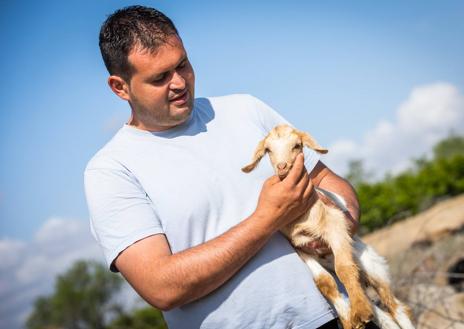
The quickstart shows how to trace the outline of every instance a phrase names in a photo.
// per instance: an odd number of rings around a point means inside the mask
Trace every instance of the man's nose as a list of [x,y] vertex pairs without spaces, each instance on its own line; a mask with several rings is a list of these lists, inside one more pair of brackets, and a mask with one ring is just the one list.
[[282,170],[286,168],[287,167],[287,163],[285,162],[281,162],[277,164],[277,168],[280,170]]
[[181,90],[185,89],[186,84],[184,79],[181,74],[180,74],[176,71],[175,71],[171,80],[170,87],[172,89],[176,89]]

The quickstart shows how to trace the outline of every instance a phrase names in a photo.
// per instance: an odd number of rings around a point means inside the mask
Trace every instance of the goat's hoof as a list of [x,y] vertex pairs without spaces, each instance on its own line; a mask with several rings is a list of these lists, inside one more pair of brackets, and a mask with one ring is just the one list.
[[366,325],[371,321],[369,320],[365,321],[361,321],[356,323],[353,322],[353,329],[363,329],[367,326]]
[[361,329],[365,328],[366,324],[370,322],[373,318],[373,313],[371,308],[369,307],[365,307],[361,309],[360,309],[356,312],[353,313],[351,317],[351,322],[353,326],[354,329]]

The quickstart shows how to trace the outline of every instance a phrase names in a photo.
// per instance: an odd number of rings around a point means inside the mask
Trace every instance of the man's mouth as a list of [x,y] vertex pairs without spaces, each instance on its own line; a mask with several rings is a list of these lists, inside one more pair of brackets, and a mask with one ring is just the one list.
[[174,97],[169,100],[170,103],[178,106],[181,105],[185,104],[189,98],[189,93],[187,89],[185,89],[185,91],[181,93],[181,94]]

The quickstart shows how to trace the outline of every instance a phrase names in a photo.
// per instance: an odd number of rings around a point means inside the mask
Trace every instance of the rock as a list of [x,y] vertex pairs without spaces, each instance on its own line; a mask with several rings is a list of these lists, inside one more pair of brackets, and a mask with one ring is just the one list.
[[461,230],[464,226],[464,194],[460,196],[444,201],[421,213],[408,219],[403,220],[385,228],[376,231],[370,234],[363,236],[363,240],[375,248],[380,254],[389,258],[409,249],[413,244],[423,243],[430,244],[444,237],[453,232]]
[[454,293],[448,296],[443,297],[443,292],[438,292],[437,298],[433,304],[433,306],[427,306],[427,308],[419,317],[417,323],[417,329],[431,329],[429,328],[438,329],[464,329],[464,293]]

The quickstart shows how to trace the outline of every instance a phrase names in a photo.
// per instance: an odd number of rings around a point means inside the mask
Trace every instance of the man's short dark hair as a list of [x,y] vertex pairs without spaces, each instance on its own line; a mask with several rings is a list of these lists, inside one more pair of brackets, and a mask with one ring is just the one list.
[[99,38],[99,44],[101,53],[106,67],[110,75],[120,75],[124,80],[129,81],[132,74],[132,70],[128,58],[129,53],[135,46],[151,51],[155,51],[161,44],[165,43],[168,37],[172,35],[178,35],[177,29],[169,18],[156,9],[142,6],[129,6],[116,11],[108,17],[101,27]]

